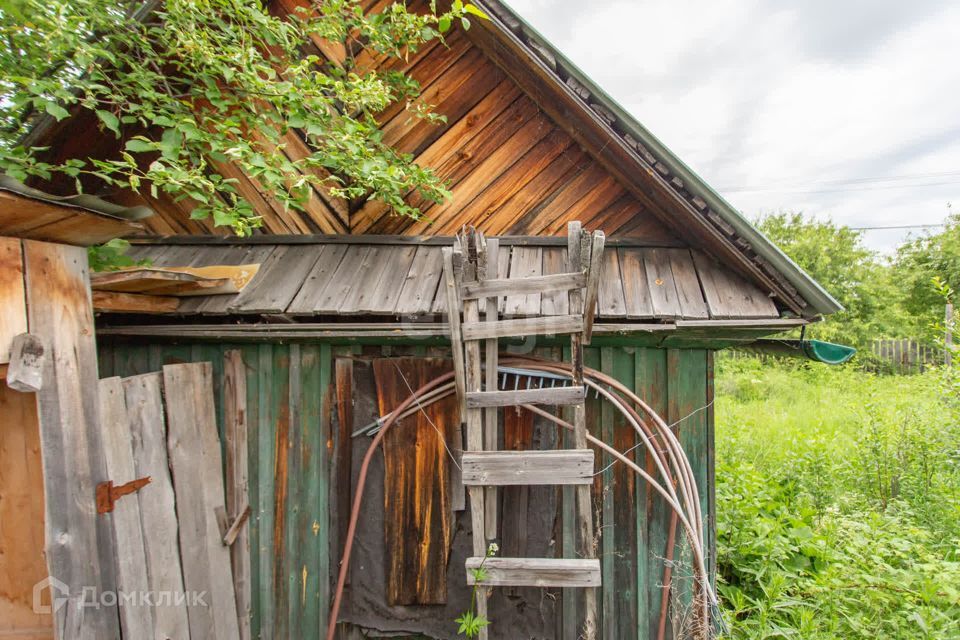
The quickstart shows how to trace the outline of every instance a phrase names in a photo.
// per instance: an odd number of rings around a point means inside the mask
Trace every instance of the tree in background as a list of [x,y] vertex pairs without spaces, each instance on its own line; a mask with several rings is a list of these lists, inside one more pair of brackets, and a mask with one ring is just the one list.
[[[384,143],[374,115],[394,103],[404,103],[413,117],[442,118],[417,100],[421,87],[405,74],[368,61],[402,57],[447,32],[456,21],[469,28],[469,14],[485,17],[476,7],[456,0],[448,12],[411,13],[399,2],[375,14],[365,14],[358,0],[326,0],[306,4],[294,16],[276,17],[261,0],[6,0],[0,8],[0,169],[21,180],[33,175],[46,180],[59,173],[76,179],[77,190],[90,178],[117,187],[168,193],[176,199],[189,197],[198,204],[191,214],[246,234],[260,223],[251,206],[216,166],[231,161],[287,206],[300,208],[314,185],[342,198],[380,198],[400,214],[416,217],[420,211],[404,202],[404,194],[417,189],[427,201],[440,201],[449,195],[442,181],[431,171]],[[119,139],[119,152],[111,158],[75,157],[60,163],[44,160],[43,149],[23,144],[24,136],[44,117],[62,120],[84,109],[95,115],[103,131]],[[282,153],[283,136],[292,130],[307,139],[312,153],[296,161]],[[315,43],[334,56],[319,56]],[[362,50],[369,63],[358,63]]]
[[862,233],[829,221],[821,221],[800,213],[781,212],[758,219],[757,225],[763,233],[840,302],[846,310],[832,316],[825,323],[809,326],[807,336],[850,344],[861,349],[868,348],[871,340],[880,337],[912,336],[918,322],[905,314],[900,303],[902,296],[899,284],[885,261],[863,245]]
[[940,287],[933,285],[934,279],[938,279],[944,285],[954,290],[960,290],[960,214],[952,213],[947,218],[945,229],[939,233],[929,233],[909,239],[898,248],[893,264],[899,285],[904,293],[903,305],[907,312],[916,317],[929,319],[923,329],[933,333],[936,322],[942,321],[944,310],[944,298]]

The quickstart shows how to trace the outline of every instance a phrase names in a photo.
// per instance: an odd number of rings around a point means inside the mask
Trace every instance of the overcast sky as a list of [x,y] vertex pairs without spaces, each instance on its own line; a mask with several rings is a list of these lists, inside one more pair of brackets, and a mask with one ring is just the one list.
[[[948,215],[948,202],[960,207],[960,2],[953,0],[690,0],[507,0],[509,4],[724,196],[749,217],[777,210],[803,211],[856,227],[938,223]],[[871,231],[864,238],[876,250],[890,251],[908,231]]]

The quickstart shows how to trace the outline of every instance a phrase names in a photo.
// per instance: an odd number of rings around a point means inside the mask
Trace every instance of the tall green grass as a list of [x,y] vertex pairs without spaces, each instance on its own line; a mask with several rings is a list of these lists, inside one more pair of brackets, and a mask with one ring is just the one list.
[[960,432],[955,385],[938,371],[916,376],[878,376],[849,367],[833,368],[720,358],[717,379],[717,405],[718,581],[732,638],[877,639],[960,639]]

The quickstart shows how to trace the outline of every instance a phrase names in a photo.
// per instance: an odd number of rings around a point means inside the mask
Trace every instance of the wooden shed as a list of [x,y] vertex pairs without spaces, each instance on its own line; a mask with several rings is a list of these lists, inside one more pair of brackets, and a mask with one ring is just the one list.
[[[514,280],[567,273],[569,222],[607,235],[597,278],[596,315],[583,363],[631,389],[673,428],[695,477],[706,533],[707,565],[713,563],[713,352],[804,325],[841,309],[833,299],[656,139],[503,3],[487,0],[478,3],[491,17],[415,53],[403,64],[447,122],[427,126],[392,108],[380,116],[385,139],[448,179],[453,197],[424,209],[424,220],[396,217],[379,202],[346,202],[317,191],[305,212],[286,209],[237,168],[233,174],[266,223],[252,238],[235,238],[190,217],[190,202],[132,193],[111,194],[115,201],[154,209],[130,253],[155,269],[93,285],[112,296],[95,319],[100,377],[130,377],[178,363],[211,362],[216,417],[224,455],[245,456],[246,476],[227,473],[227,483],[243,487],[252,513],[244,527],[249,553],[237,588],[242,638],[320,638],[325,632],[362,460],[381,420],[417,388],[451,369],[451,327],[442,255],[465,226],[500,242],[495,279]],[[462,412],[452,397],[406,417],[384,440],[366,475],[366,491],[338,620],[341,637],[457,638],[455,619],[470,603],[463,567],[477,535],[458,475]],[[595,549],[603,577],[598,592],[598,637],[609,638],[695,637],[693,570],[665,501],[622,462],[598,451],[591,484]],[[511,486],[494,493],[485,534],[503,557],[570,558],[577,555],[574,487]],[[511,585],[493,590],[489,603],[491,638],[578,638],[587,607],[582,589]],[[590,392],[585,409],[588,432],[646,469],[654,468],[636,430],[600,396]],[[549,451],[566,440],[551,422],[526,409],[500,411],[498,449]],[[156,271],[253,265],[257,270],[238,292],[205,295],[196,272],[189,298]],[[567,301],[548,292],[525,291],[488,308],[487,320],[564,317]],[[501,355],[535,355],[556,362],[569,362],[572,343],[550,335],[500,340]],[[39,126],[36,139],[64,159],[77,151],[64,123]],[[96,135],[96,123],[81,114],[68,125],[107,157],[115,142]],[[290,131],[285,152],[295,154],[307,144],[299,131]],[[300,0],[277,0],[276,11],[291,11]],[[530,383],[504,372],[500,385]],[[317,51],[332,57],[337,52],[317,41]]]

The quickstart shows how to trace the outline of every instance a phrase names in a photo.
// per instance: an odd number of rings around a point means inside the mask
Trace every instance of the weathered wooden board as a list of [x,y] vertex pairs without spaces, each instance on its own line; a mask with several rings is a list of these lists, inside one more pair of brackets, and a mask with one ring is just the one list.
[[525,295],[533,293],[550,293],[585,286],[587,277],[581,273],[561,273],[557,274],[527,277],[522,279],[490,279],[463,285],[461,293],[461,298],[465,299],[495,296],[506,296]]
[[116,606],[84,607],[80,604],[86,587],[100,594],[116,590],[113,543],[109,518],[97,518],[94,499],[96,484],[107,480],[99,420],[99,399],[96,384],[90,384],[98,379],[86,249],[27,240],[23,242],[29,327],[50,349],[43,389],[37,394],[43,458],[44,481],[46,557],[50,575],[66,584],[70,594],[64,605],[53,613],[57,638],[118,638],[120,634]]
[[476,583],[473,571],[482,565],[487,577],[480,583],[487,586],[574,587],[598,587],[601,583],[601,572],[599,559],[531,558],[509,558],[493,557],[489,558],[471,557],[466,560],[467,583],[471,585]]
[[[130,598],[118,598],[121,628],[124,638],[155,638],[153,614],[149,601],[141,601],[141,594],[149,593],[148,573],[139,499],[137,495],[127,495],[117,500],[111,515],[116,555],[116,568],[117,584],[121,593],[127,594]],[[99,381],[100,420],[107,471],[115,487],[138,479],[134,463],[131,432],[122,382],[119,377],[110,377]]]
[[140,489],[137,496],[142,524],[147,579],[150,593],[170,593],[173,597],[155,602],[153,616],[156,638],[185,638],[190,635],[185,601],[175,596],[185,593],[179,548],[177,514],[167,452],[167,432],[164,415],[162,391],[162,375],[158,372],[124,378],[122,382],[129,425],[136,477],[150,477],[152,482]]
[[660,317],[673,318],[682,317],[682,308],[679,302],[669,254],[663,249],[649,249],[643,251],[643,260],[646,267],[646,278],[655,316]]
[[24,285],[23,258],[20,239],[0,237],[0,364],[9,362],[10,348],[14,337],[27,331],[27,312]]
[[[509,278],[516,279],[540,276],[542,272],[542,249],[538,247],[527,247],[517,246],[512,249]],[[503,304],[503,313],[507,316],[530,316],[539,315],[541,298],[539,293],[527,293],[529,294],[515,295],[506,297]]]
[[601,271],[598,284],[597,315],[602,317],[621,318],[627,316],[626,304],[624,290],[625,284],[620,264],[618,250],[611,248],[603,252]]
[[[568,313],[568,295],[566,291],[554,291],[556,292],[543,293],[541,297],[541,316],[564,315]],[[542,271],[545,276],[566,272],[566,251],[560,247],[543,247],[543,264]]]
[[[256,279],[240,294],[182,299],[174,311],[183,315],[261,314],[265,313],[365,315],[415,320],[446,313],[446,293],[441,284],[443,242],[439,239],[396,236],[355,239],[332,237],[309,242],[267,242],[248,240],[239,244],[137,245],[134,252],[138,258],[195,262],[267,260]],[[779,317],[775,303],[755,286],[701,253],[696,261],[688,249],[665,247],[643,247],[631,242],[617,242],[603,253],[596,288],[598,322],[647,319],[697,321],[711,319],[711,311],[722,315],[721,320],[753,320]],[[554,289],[580,283],[580,276],[567,268],[563,248],[547,238],[507,238],[499,256],[499,276],[465,286],[466,299],[482,299],[491,294],[500,298],[500,314],[532,317],[562,315],[568,311],[565,293]],[[99,298],[104,295],[125,296],[130,294],[93,293],[97,310],[138,313],[171,312],[176,302],[168,299],[138,298]],[[535,310],[531,300],[538,295],[540,302]],[[540,273],[525,280],[523,273]]]
[[[246,369],[241,350],[230,350],[224,355],[223,394],[224,435],[225,445],[226,512],[230,522],[236,522],[249,507],[248,464],[248,425]],[[230,548],[231,563],[237,608],[240,640],[249,640],[251,636],[250,620],[251,602],[250,581],[251,577],[249,528],[248,524],[242,524]]]
[[317,307],[326,289],[332,282],[335,273],[348,248],[346,245],[327,245],[322,248],[320,255],[302,284],[297,294],[286,310],[291,313],[312,313]]
[[177,297],[113,292],[109,291],[92,291],[92,301],[94,310],[98,312],[131,313],[142,313],[147,314],[170,313],[176,312],[180,308],[181,299]]
[[563,315],[557,316],[523,318],[463,324],[461,328],[464,340],[476,340],[492,338],[539,335],[561,335],[581,332],[584,327],[584,320],[582,315]]
[[394,309],[399,301],[405,283],[417,251],[416,245],[392,247],[384,259],[387,264],[374,290],[364,296],[363,300],[358,304],[357,311],[361,313],[374,313],[381,309]]
[[40,640],[53,640],[53,621],[50,613],[35,613],[33,606],[33,587],[48,575],[43,549],[44,525],[43,481],[36,397],[32,394],[14,391],[0,381],[0,487],[0,546],[4,551],[0,556],[0,637],[28,638]]
[[681,310],[682,317],[686,319],[704,319],[709,317],[708,311],[698,274],[689,250],[681,249],[664,249],[663,251],[669,255],[673,277],[675,282],[678,300]]
[[10,191],[0,190],[0,235],[81,246],[100,244],[114,238],[127,236],[143,230],[144,225],[121,218],[99,214],[76,207],[57,204],[26,197]]
[[550,387],[529,389],[498,391],[466,391],[466,403],[468,408],[474,408],[498,406],[517,406],[522,404],[545,405],[567,405],[576,404],[583,401],[585,394],[584,386],[568,386],[566,387]]
[[722,319],[731,318],[774,318],[778,316],[775,304],[769,296],[739,276],[719,266],[715,261],[698,251],[693,251],[693,257],[698,270],[705,298],[712,318]]
[[642,251],[635,248],[617,248],[620,255],[620,266],[623,284],[626,313],[628,319],[654,318],[655,314]]
[[[389,605],[440,604],[445,603],[447,590],[446,570],[453,530],[449,476],[451,467],[449,439],[460,421],[456,398],[452,397],[424,407],[422,411],[397,423],[384,437],[384,538],[387,567],[387,596]],[[374,360],[373,366],[381,415],[385,415],[422,385],[449,370],[449,361],[437,359],[400,358]]]
[[429,313],[432,308],[435,297],[443,303],[445,309],[445,296],[442,289],[438,295],[438,287],[443,272],[441,247],[424,246],[418,246],[416,254],[410,268],[405,277],[395,309],[396,315],[419,315]]
[[522,485],[546,485],[591,484],[593,480],[593,470],[594,454],[592,450],[555,450],[553,451],[490,451],[468,452],[464,454],[462,464],[464,484],[470,485],[497,486]]
[[322,254],[322,248],[290,245],[277,246],[262,264],[257,275],[229,305],[229,309],[242,309],[262,313],[280,313],[284,312],[305,281]]
[[188,595],[206,593],[205,603],[188,596],[188,615],[191,637],[206,637],[226,640],[239,637],[236,603],[231,570],[229,549],[223,545],[216,511],[225,509],[221,454],[213,396],[212,368],[209,362],[164,366],[163,372],[168,432],[168,452],[176,497],[180,545],[185,589]]
[[94,290],[157,295],[176,295],[180,296],[201,295],[212,293],[235,293],[236,289],[223,291],[225,287],[233,288],[231,279],[227,277],[212,278],[184,272],[152,268],[140,267],[126,270],[94,273],[91,277],[91,285]]

